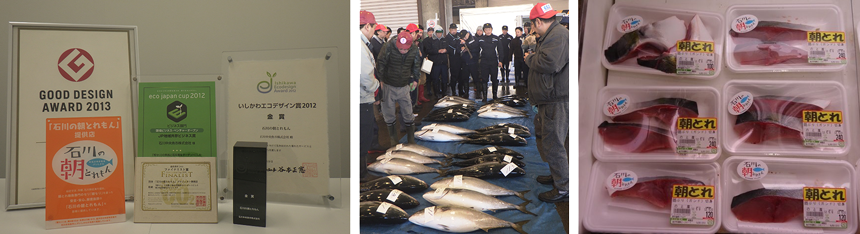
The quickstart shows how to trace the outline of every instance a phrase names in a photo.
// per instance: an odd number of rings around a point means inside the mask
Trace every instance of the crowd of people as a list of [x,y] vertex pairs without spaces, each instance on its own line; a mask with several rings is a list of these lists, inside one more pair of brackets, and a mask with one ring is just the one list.
[[[406,133],[408,143],[414,143],[415,121],[413,113],[421,109],[422,104],[449,95],[469,98],[470,85],[469,78],[473,81],[474,99],[486,103],[489,97],[487,84],[492,82],[492,99],[498,98],[499,72],[504,83],[510,83],[509,73],[513,62],[514,80],[520,87],[524,87],[531,103],[537,111],[535,122],[537,147],[543,161],[549,163],[551,176],[538,176],[537,182],[554,185],[554,189],[540,194],[539,199],[546,202],[566,201],[568,196],[568,156],[564,145],[568,132],[568,41],[569,31],[554,18],[557,13],[549,4],[537,3],[530,13],[530,21],[515,29],[515,37],[509,34],[507,25],[502,26],[502,35],[493,35],[493,24],[486,23],[476,29],[474,35],[466,29],[459,30],[456,24],[450,24],[447,32],[438,26],[425,30],[420,24],[410,24],[393,34],[391,28],[377,23],[372,12],[359,11],[362,47],[360,85],[360,154],[361,158],[360,173],[362,182],[373,178],[367,172],[367,153],[383,149],[378,141],[379,136],[374,111],[379,109],[387,128],[391,147],[399,143],[396,122],[400,122],[400,130]],[[429,74],[420,71],[426,62],[432,64]],[[398,105],[401,115],[395,115]]]

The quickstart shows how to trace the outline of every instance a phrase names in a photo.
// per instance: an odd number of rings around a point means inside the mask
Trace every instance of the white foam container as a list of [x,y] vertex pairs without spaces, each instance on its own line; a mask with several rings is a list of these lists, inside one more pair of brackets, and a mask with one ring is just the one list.
[[712,79],[718,76],[723,66],[722,54],[723,50],[726,31],[722,30],[724,26],[723,16],[715,13],[699,11],[663,9],[629,4],[615,4],[610,9],[606,27],[607,27],[603,45],[603,49],[609,48],[612,44],[621,38],[625,34],[616,29],[621,20],[629,16],[637,15],[643,17],[643,26],[673,16],[677,17],[688,25],[693,17],[698,14],[714,40],[715,66],[715,70],[714,74],[709,76],[703,75],[679,75],[671,73],[666,73],[659,70],[638,65],[635,58],[616,64],[612,64],[607,61],[605,56],[601,56],[601,62],[607,69],[611,70],[660,75],[701,79]]
[[[847,162],[840,160],[806,159],[771,157],[757,157],[735,156],[725,160],[722,167],[722,182],[721,186],[722,196],[722,224],[725,229],[733,233],[856,233],[858,226],[858,209],[856,194],[850,194],[858,191],[854,187],[856,182],[855,171],[854,167]],[[745,192],[761,188],[802,188],[806,186],[817,187],[846,188],[847,194],[846,198],[849,224],[847,229],[833,228],[804,228],[802,218],[796,218],[785,223],[758,223],[739,221],[731,211],[731,202],[734,197]],[[763,178],[756,181],[743,179],[737,172],[738,165],[746,160],[760,160],[767,165],[769,173]]]
[[[720,117],[720,95],[718,91],[711,87],[700,86],[680,87],[651,86],[639,87],[624,87],[608,86],[601,89],[595,102],[599,103],[599,108],[594,126],[598,126],[604,121],[612,122],[608,116],[604,115],[602,110],[606,101],[619,94],[624,94],[629,97],[631,103],[650,101],[659,98],[684,98],[697,102],[699,117],[709,117],[718,118],[717,128],[721,130],[719,126],[725,123]],[[674,149],[664,149],[641,153],[630,153],[614,149],[610,146],[604,144],[603,140],[598,131],[594,131],[593,149],[594,155],[598,160],[606,162],[629,162],[633,161],[644,162],[715,162],[722,151],[720,146],[716,154],[696,154],[680,155],[676,153]],[[717,133],[718,142],[721,135]]]
[[[724,85],[720,107],[722,125],[718,125],[724,149],[736,155],[752,155],[822,157],[845,156],[849,151],[853,141],[850,126],[849,117],[852,113],[848,111],[848,104],[844,86],[838,82],[830,81],[747,81],[733,80]],[[830,104],[823,109],[829,111],[843,111],[843,120],[845,147],[808,147],[801,144],[785,144],[778,140],[765,141],[759,144],[752,144],[741,141],[739,135],[732,129],[738,116],[732,115],[728,112],[729,100],[741,91],[746,91],[751,93],[753,97],[761,95],[792,96],[829,100]]]
[[[698,163],[694,164],[674,163],[608,163],[599,161],[594,163],[592,171],[588,197],[583,224],[586,229],[593,232],[605,232],[640,233],[644,232],[653,233],[714,233],[718,231],[721,219],[720,190],[719,167],[718,163]],[[610,174],[620,170],[629,170],[637,174],[638,178],[660,176],[678,176],[701,181],[708,185],[715,186],[715,221],[713,226],[689,225],[676,225],[670,224],[670,209],[659,209],[642,199],[623,197],[611,198],[604,184]]]
[[[814,64],[804,63],[782,64],[776,64],[768,66],[758,65],[742,65],[735,60],[733,52],[736,45],[734,43],[728,31],[731,30],[733,21],[740,16],[749,14],[755,16],[760,21],[775,21],[806,25],[815,27],[822,31],[845,31],[842,11],[836,5],[826,4],[812,4],[778,5],[773,4],[769,5],[734,5],[728,8],[725,16],[724,35],[725,35],[726,49],[725,53],[726,63],[732,71],[742,73],[787,72],[831,72],[843,70],[847,64]],[[848,63],[853,63],[853,57],[849,50],[848,59]],[[845,37],[850,37],[847,33]]]

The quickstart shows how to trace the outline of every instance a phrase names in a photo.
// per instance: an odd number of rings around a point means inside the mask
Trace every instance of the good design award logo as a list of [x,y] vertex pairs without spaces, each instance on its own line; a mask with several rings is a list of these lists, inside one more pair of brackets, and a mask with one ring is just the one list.
[[74,82],[80,82],[85,80],[91,76],[94,70],[94,61],[92,56],[85,50],[78,48],[71,48],[62,53],[59,58],[58,65],[59,73],[67,80]]

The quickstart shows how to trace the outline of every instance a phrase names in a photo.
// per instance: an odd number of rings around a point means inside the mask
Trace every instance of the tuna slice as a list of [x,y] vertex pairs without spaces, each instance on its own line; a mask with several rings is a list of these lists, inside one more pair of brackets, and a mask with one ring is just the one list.
[[669,130],[653,126],[631,123],[610,123],[605,121],[598,126],[598,131],[602,138],[605,144],[625,152],[629,152],[642,153],[660,149],[674,149],[676,144]]
[[786,222],[799,216],[803,211],[803,204],[802,189],[796,189],[787,190],[783,189],[766,189],[762,188],[746,192],[736,196],[732,199],[731,210],[738,220],[750,222],[765,223],[779,223]]
[[651,118],[656,119],[663,124],[667,126],[673,126],[679,117],[697,117],[698,113],[697,102],[681,98],[660,98],[654,100],[633,104],[633,111],[612,118],[613,121],[618,122],[630,122],[641,123],[646,121]]
[[735,47],[734,52],[734,56],[739,63],[743,65],[762,65],[767,66],[775,64],[804,63],[808,63],[808,52],[801,48],[786,43],[779,42],[775,43],[756,43],[740,44]]
[[752,31],[744,33],[738,33],[731,30],[729,32],[733,41],[736,45],[733,52],[736,61],[743,65],[762,65],[767,66],[776,64],[797,63],[806,63],[808,59],[806,49],[806,32],[819,30],[811,26],[771,21],[761,21]]
[[755,38],[765,43],[769,43],[783,41],[793,41],[795,40],[806,41],[807,38],[806,31],[817,31],[818,28],[806,25],[788,23],[773,21],[761,21],[757,24],[756,28],[749,32],[743,33],[739,33],[729,30],[730,36],[735,40],[738,38]]
[[635,31],[624,34],[620,39],[603,52],[608,62],[613,63],[620,63],[626,60],[637,56],[640,52],[644,51],[653,55],[660,55],[674,47],[676,42],[685,38],[686,34],[686,27],[684,22],[675,16],[646,25]]
[[745,112],[737,117],[736,123],[733,128],[740,138],[745,142],[753,144],[758,144],[766,141],[779,139],[796,144],[802,144],[802,110],[821,110],[829,104],[829,101],[800,98],[773,96],[761,96],[754,98],[753,105]]
[[661,176],[659,177],[646,177],[640,178],[634,186],[626,190],[616,191],[610,195],[613,197],[631,197],[643,199],[660,208],[664,208],[670,206],[672,195],[672,185],[705,185],[703,182],[682,177],[666,176]]

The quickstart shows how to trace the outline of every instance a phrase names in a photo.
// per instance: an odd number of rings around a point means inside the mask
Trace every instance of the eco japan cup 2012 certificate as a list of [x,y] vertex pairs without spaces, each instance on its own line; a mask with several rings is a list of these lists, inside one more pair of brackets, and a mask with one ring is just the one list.
[[154,162],[152,163],[143,163],[142,170],[144,180],[142,184],[142,209],[145,211],[207,211],[212,209],[212,198],[210,194],[211,163],[160,163]]

